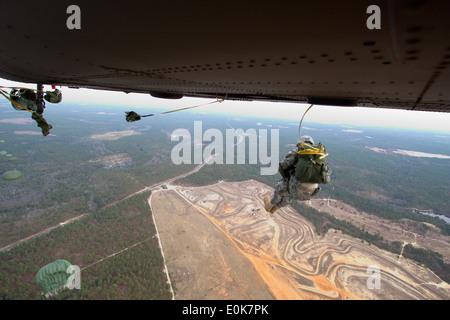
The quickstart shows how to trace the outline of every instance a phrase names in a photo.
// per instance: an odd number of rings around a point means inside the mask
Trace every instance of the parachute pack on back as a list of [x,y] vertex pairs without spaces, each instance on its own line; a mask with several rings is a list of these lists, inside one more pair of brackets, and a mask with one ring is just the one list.
[[331,170],[329,166],[327,161],[324,159],[327,155],[325,150],[325,146],[321,143],[314,145],[306,143],[300,145],[296,156],[297,158],[295,168],[295,177],[298,181],[306,183],[310,183],[327,184],[330,180]]

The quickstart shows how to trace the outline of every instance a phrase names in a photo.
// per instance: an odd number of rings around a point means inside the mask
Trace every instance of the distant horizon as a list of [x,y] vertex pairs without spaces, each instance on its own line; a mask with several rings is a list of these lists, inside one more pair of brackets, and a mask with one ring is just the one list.
[[[431,112],[390,109],[357,107],[342,107],[315,105],[305,116],[304,123],[313,123],[371,127],[378,128],[395,128],[446,133],[450,135],[450,113]],[[63,96],[62,105],[73,103],[84,105],[88,104],[102,106],[107,106],[108,110],[122,108],[120,112],[146,109],[150,113],[206,104],[215,100],[211,99],[185,97],[178,100],[170,100],[155,98],[146,94],[132,93],[126,94],[121,92],[86,89],[76,89],[64,87],[61,89]],[[251,117],[263,119],[286,120],[299,122],[309,104],[295,103],[255,101],[250,102],[244,101],[224,101],[224,102],[207,105],[194,109],[180,112],[193,112],[213,114],[222,114],[230,116]],[[7,86],[17,86],[32,87],[32,85],[1,79],[0,85]],[[47,112],[51,112],[52,104],[48,103]],[[49,85],[44,88],[49,91]]]
[[[435,125],[428,127],[424,125],[417,126],[409,125],[402,126],[398,125],[393,125],[389,122],[379,124],[359,122],[323,121],[317,118],[317,114],[321,112],[316,112],[316,116],[309,119],[314,108],[330,108],[334,110],[341,107],[314,106],[306,115],[303,121],[302,127],[313,124],[326,125],[332,125],[351,128],[390,129],[395,130],[404,130],[420,132],[440,133],[450,135],[450,125],[446,126]],[[196,109],[181,111],[178,115],[184,113],[191,116],[196,114],[210,116],[214,115],[219,116],[235,117],[237,119],[247,120],[250,119],[263,123],[263,125],[269,125],[269,120],[278,121],[288,121],[298,126],[303,113],[309,105],[300,105],[301,115],[296,119],[292,118],[276,117],[270,116],[266,114],[259,116],[250,112],[245,113],[234,113],[223,111],[219,111],[207,106],[203,110],[202,107]],[[139,114],[156,113],[171,110],[177,107],[186,107],[184,106],[168,107],[158,106],[153,108],[146,106],[135,105],[131,107],[125,104],[116,104],[112,105],[99,102],[94,103],[83,101],[66,101],[66,103],[70,103],[85,107],[94,106],[102,109],[107,113],[114,112],[119,114],[123,112],[125,119],[125,111],[135,111]],[[347,113],[359,109],[365,109],[358,112],[383,111],[400,111],[406,112],[402,110],[379,109],[373,110],[369,108],[353,107],[353,110],[345,110]],[[405,111],[412,113],[429,113],[431,112],[409,111]],[[439,117],[442,113],[430,113]],[[231,103],[236,103],[236,101],[228,101]],[[280,104],[277,102],[272,102],[272,104]],[[247,102],[250,104],[259,102]],[[295,107],[294,103],[289,104]],[[163,116],[166,117],[171,115],[169,114]],[[449,116],[449,124],[450,122],[450,113]],[[208,99],[202,99],[203,101]]]

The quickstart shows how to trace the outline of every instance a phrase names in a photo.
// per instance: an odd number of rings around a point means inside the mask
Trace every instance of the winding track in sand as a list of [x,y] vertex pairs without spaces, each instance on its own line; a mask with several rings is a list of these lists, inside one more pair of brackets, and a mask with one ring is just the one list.
[[[168,190],[154,192],[152,200],[155,204],[152,208],[166,255],[168,271],[174,270],[175,281],[182,289],[175,294],[177,299],[201,299],[208,292],[207,298],[218,299],[236,298],[241,299],[256,299],[243,286],[243,278],[256,274],[263,280],[270,295],[276,299],[447,299],[450,295],[450,286],[427,269],[405,259],[400,260],[397,256],[332,230],[322,236],[317,236],[311,224],[289,207],[282,208],[274,216],[264,211],[262,198],[273,191],[270,187],[255,181],[251,180],[242,182],[222,182],[206,187],[191,187],[169,186]],[[367,282],[371,274],[366,273],[371,265],[380,269],[381,289],[368,289]],[[243,257],[248,261],[244,270],[233,270],[235,279],[230,279],[230,266],[233,260]],[[228,270],[227,278],[220,279],[220,272],[209,282],[204,280],[214,270]],[[218,259],[215,255],[228,243],[234,250],[227,250],[227,261]],[[206,247],[197,244],[210,241]],[[216,240],[205,238],[213,234]],[[190,250],[195,245],[195,251]]]

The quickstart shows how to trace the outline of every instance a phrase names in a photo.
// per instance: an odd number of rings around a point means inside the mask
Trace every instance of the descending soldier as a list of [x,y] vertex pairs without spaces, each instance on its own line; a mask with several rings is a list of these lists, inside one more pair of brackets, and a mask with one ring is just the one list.
[[328,183],[330,178],[331,171],[327,163],[324,159],[328,154],[325,153],[325,147],[320,143],[315,145],[313,139],[309,136],[302,136],[297,143],[297,148],[290,151],[279,164],[279,171],[283,178],[281,181],[276,184],[274,193],[271,197],[267,196],[264,198],[265,208],[267,212],[275,213],[276,209],[289,205],[294,200],[300,200],[302,201],[309,200],[320,191],[319,183]]

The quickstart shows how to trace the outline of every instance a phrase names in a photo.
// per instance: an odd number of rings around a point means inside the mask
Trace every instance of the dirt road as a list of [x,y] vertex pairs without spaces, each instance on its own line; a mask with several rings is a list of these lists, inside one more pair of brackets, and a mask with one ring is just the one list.
[[[243,285],[242,273],[265,284],[266,292],[276,299],[447,299],[450,295],[450,286],[427,269],[405,259],[398,260],[398,256],[333,230],[322,236],[317,236],[311,224],[289,207],[281,209],[274,216],[264,211],[262,198],[273,191],[270,187],[251,180],[242,182],[222,182],[210,186],[194,188],[190,187],[169,186],[168,190],[155,192],[152,199],[154,212],[166,258],[167,266],[177,287],[176,299],[201,299],[207,297],[218,299],[237,297],[241,299],[255,299],[249,292],[249,286]],[[379,270],[380,289],[369,289],[367,282],[374,266]],[[258,291],[263,292],[264,286],[258,285]],[[232,266],[239,259],[241,266]]]
[[[117,203],[127,199],[131,197],[145,192],[151,190],[160,188],[162,185],[171,183],[177,180],[188,176],[199,171],[206,163],[212,159],[212,156],[210,156],[192,170],[174,177],[168,179],[162,182],[157,183],[153,185],[145,187],[133,193],[122,199],[114,201],[107,205],[101,208],[109,207]],[[43,234],[47,233],[54,229],[77,220],[86,216],[91,213],[85,213],[69,219],[47,228],[34,234],[21,239],[1,248],[0,247],[0,252],[8,250],[26,241],[39,236]]]
[[43,234],[47,233],[56,228],[60,227],[89,215],[89,213],[85,213],[72,218],[71,218],[59,223],[58,224],[47,228],[34,234],[27,237],[21,239],[4,247],[0,248],[0,252],[6,251],[26,241],[39,236]]

